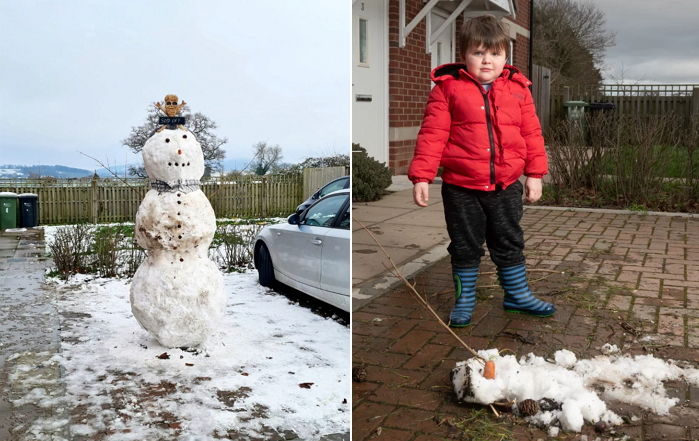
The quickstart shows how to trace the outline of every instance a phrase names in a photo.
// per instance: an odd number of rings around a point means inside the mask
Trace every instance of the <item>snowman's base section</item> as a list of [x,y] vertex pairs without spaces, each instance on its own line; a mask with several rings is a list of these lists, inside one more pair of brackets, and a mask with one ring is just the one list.
[[200,345],[215,329],[222,316],[226,303],[226,298],[222,288],[222,276],[215,264],[207,258],[197,258],[189,260],[186,264],[170,258],[165,251],[150,256],[141,264],[133,278],[130,293],[132,311],[139,324],[157,339],[165,347],[192,347]]

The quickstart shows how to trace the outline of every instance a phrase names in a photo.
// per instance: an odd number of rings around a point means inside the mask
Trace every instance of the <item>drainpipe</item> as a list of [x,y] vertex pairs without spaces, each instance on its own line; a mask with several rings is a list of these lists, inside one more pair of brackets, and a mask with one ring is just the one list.
[[529,0],[529,15],[530,19],[529,28],[530,33],[529,44],[529,68],[528,77],[531,77],[533,70],[533,49],[534,23],[534,0]]

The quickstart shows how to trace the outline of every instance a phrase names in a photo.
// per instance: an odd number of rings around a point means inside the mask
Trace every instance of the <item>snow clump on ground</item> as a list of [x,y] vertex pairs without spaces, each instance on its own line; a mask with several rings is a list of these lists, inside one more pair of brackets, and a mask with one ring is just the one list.
[[573,352],[563,349],[555,352],[552,362],[531,353],[518,359],[513,355],[499,355],[499,349],[480,350],[479,355],[487,360],[493,360],[496,365],[496,377],[492,379],[483,378],[483,363],[475,358],[458,362],[452,372],[452,382],[458,399],[467,402],[485,404],[504,401],[517,403],[527,399],[539,401],[539,411],[534,415],[527,420],[540,426],[560,427],[567,431],[580,432],[585,422],[596,423],[601,421],[611,425],[623,424],[622,418],[607,408],[606,401],[614,401],[638,406],[660,415],[666,415],[679,399],[667,397],[663,382],[680,380],[699,387],[699,369],[691,367],[682,367],[672,360],[666,361],[650,355],[623,356],[616,346],[607,344],[601,348],[603,355],[588,359],[578,360]]

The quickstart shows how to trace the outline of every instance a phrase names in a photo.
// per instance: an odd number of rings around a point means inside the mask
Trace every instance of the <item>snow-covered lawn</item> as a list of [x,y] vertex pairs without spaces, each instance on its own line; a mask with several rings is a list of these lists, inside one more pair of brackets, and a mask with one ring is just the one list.
[[96,279],[76,275],[67,282],[52,281],[57,291],[57,306],[63,318],[60,353],[52,358],[63,367],[64,398],[52,398],[44,392],[46,378],[38,376],[32,380],[31,366],[17,365],[14,371],[27,377],[26,382],[36,381],[36,388],[26,397],[26,401],[62,407],[65,411],[52,420],[39,420],[31,431],[38,434],[51,432],[60,426],[68,426],[72,437],[83,435],[85,439],[128,440],[190,440],[245,439],[245,435],[258,439],[274,439],[290,430],[303,440],[317,439],[326,434],[348,432],[350,424],[350,342],[349,329],[330,319],[323,318],[258,285],[256,272],[225,274],[223,282],[229,301],[221,328],[198,351],[164,348],[138,325],[131,312],[129,301],[129,279]]

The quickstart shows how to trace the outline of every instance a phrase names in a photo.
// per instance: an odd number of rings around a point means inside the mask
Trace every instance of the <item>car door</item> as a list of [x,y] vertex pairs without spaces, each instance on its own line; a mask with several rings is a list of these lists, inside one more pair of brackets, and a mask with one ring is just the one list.
[[325,290],[345,296],[349,299],[350,273],[350,223],[349,196],[347,196],[346,201],[338,215],[334,225],[325,233],[322,254],[321,279],[321,288]]
[[322,247],[323,243],[323,237],[333,224],[338,213],[348,196],[344,195],[337,195],[328,197],[317,202],[305,211],[296,228],[287,228],[277,240],[284,256],[284,264],[279,268],[286,276],[297,282],[320,289]]

